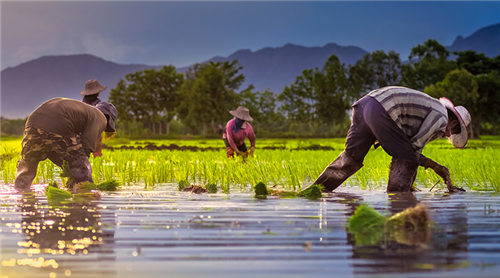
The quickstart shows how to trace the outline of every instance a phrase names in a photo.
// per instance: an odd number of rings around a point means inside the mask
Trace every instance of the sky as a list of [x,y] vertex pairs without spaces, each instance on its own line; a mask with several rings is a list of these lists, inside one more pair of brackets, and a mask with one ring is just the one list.
[[47,55],[91,54],[121,64],[171,65],[182,67],[205,61],[215,56],[226,57],[240,49],[255,51],[267,47],[281,47],[288,43],[311,47],[334,43],[344,46],[357,46],[369,52],[377,50],[396,51],[404,61],[413,47],[431,38],[446,46],[450,46],[458,35],[465,37],[469,36],[479,29],[500,22],[500,1],[414,1],[194,1],[46,1],[2,0],[0,5],[1,19],[1,53],[0,68],[5,69]]

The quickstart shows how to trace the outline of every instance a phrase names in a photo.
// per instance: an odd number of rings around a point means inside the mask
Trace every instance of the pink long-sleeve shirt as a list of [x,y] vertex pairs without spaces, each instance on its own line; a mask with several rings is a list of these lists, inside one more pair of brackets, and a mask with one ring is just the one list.
[[255,147],[255,134],[251,125],[247,122],[244,123],[242,127],[238,132],[234,133],[233,131],[233,127],[235,124],[235,120],[234,118],[229,121],[228,122],[226,126],[226,132],[227,133],[223,134],[223,138],[227,138],[228,141],[230,145],[233,150],[237,150],[237,146],[239,146],[243,144],[246,138],[250,139],[251,147]]

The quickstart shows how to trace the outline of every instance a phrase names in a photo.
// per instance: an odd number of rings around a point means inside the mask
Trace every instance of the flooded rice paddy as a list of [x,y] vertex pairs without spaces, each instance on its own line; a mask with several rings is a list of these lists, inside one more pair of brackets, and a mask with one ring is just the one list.
[[[316,201],[301,198],[283,199],[276,197],[256,199],[251,192],[236,192],[229,194],[193,194],[176,191],[176,186],[165,185],[146,191],[141,187],[130,187],[114,193],[103,193],[100,199],[84,204],[69,203],[62,206],[49,205],[43,193],[36,193],[34,197],[11,194],[7,185],[0,189],[1,215],[1,277],[206,277],[498,277],[500,270],[500,194],[477,192],[449,195],[442,193],[388,194],[382,191],[361,190],[345,187]],[[375,245],[360,246],[353,235],[347,232],[346,223],[359,204],[367,202],[384,215],[392,215],[418,203],[425,204],[433,221],[431,228],[423,232],[406,234],[385,240]]]

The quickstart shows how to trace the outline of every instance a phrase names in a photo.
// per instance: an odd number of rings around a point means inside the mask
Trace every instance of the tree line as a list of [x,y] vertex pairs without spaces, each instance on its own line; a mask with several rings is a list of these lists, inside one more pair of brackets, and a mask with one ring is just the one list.
[[[331,55],[321,68],[307,69],[279,93],[268,90],[258,91],[251,85],[246,88],[241,88],[245,78],[241,72],[242,66],[236,61],[195,64],[184,73],[178,73],[173,65],[166,65],[159,69],[150,69],[128,74],[110,91],[109,100],[118,108],[119,116],[117,121],[119,134],[125,136],[145,136],[171,134],[214,135],[232,116],[227,112],[241,105],[249,108],[254,119],[252,125],[259,137],[293,137],[300,136],[321,137],[344,136],[350,124],[349,113],[351,104],[372,90],[386,86],[404,86],[422,91],[436,98],[447,97],[456,105],[464,105],[472,115],[471,138],[477,138],[482,134],[500,134],[500,56],[491,58],[471,50],[458,52],[450,52],[435,40],[430,39],[413,47],[407,61],[403,63],[399,54],[393,51],[376,51],[366,54],[353,65],[346,65],[335,55]],[[14,124],[7,124],[8,128],[15,129]],[[2,121],[2,133],[6,133]]]

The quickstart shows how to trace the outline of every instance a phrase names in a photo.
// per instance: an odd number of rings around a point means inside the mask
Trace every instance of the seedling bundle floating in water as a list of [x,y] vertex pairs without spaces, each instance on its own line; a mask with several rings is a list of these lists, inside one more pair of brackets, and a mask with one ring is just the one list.
[[66,201],[72,198],[80,199],[82,198],[86,199],[98,197],[101,195],[92,190],[109,191],[116,191],[119,184],[114,180],[109,181],[97,185],[91,182],[84,182],[76,185],[74,189],[75,195],[66,190],[59,189],[59,188],[56,182],[54,182],[48,185],[45,190],[45,195],[47,196],[47,200],[51,202],[61,202]]
[[382,239],[389,240],[394,240],[400,243],[408,245],[418,245],[426,243],[430,237],[430,219],[425,206],[419,205],[407,209],[390,217],[385,217],[370,206],[366,204],[361,204],[350,218],[348,222],[348,229],[355,237],[356,245],[377,245]]
[[265,199],[268,195],[284,197],[284,198],[297,197],[302,197],[310,199],[318,199],[322,197],[322,191],[323,187],[320,185],[313,185],[299,192],[269,189],[267,187],[263,182],[259,182],[254,188],[255,196],[257,198]]

